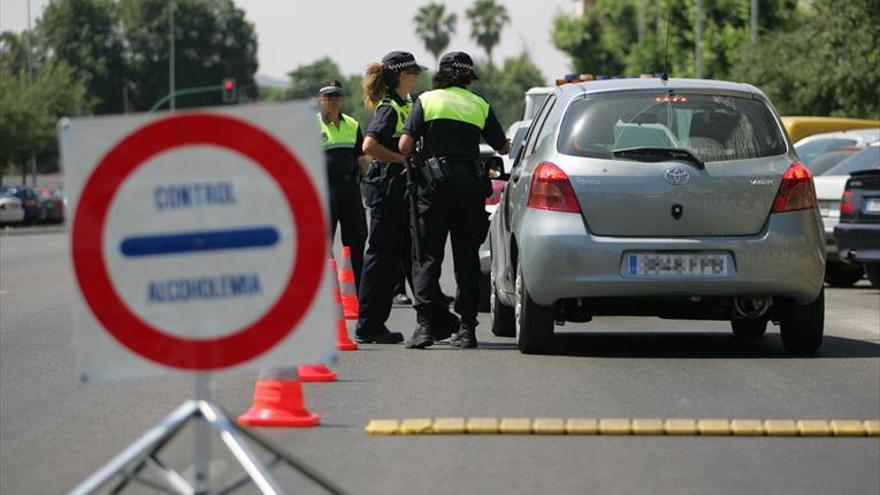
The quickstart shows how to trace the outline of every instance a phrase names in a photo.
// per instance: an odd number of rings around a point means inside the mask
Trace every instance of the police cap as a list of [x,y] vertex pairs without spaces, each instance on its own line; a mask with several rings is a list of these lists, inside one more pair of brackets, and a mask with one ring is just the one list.
[[384,56],[381,61],[387,71],[388,70],[395,72],[410,71],[421,72],[427,70],[427,68],[418,64],[411,53],[402,51],[392,51]]
[[442,56],[439,62],[439,70],[451,70],[470,71],[474,80],[479,79],[475,73],[473,60],[466,52],[449,52]]
[[335,80],[331,80],[324,83],[318,92],[318,96],[343,96],[344,94],[341,81]]

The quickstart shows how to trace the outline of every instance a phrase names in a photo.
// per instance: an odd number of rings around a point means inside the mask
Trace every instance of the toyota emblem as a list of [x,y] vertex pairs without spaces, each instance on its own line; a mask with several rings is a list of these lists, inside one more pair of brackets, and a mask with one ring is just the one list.
[[685,170],[678,168],[674,168],[666,171],[664,177],[667,183],[674,185],[683,185],[689,183],[689,173]]

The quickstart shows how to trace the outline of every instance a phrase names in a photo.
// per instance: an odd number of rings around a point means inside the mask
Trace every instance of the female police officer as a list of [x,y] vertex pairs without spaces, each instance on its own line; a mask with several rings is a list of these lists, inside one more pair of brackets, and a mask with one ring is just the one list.
[[316,116],[320,130],[325,152],[330,195],[331,240],[335,235],[337,224],[341,227],[341,240],[343,245],[350,247],[352,265],[357,286],[362,272],[364,248],[367,234],[366,218],[362,203],[358,178],[367,171],[367,161],[362,150],[363,136],[355,119],[341,112],[344,98],[342,84],[336,80],[330,80],[319,89],[317,99],[321,110]]
[[407,155],[413,151],[416,139],[423,138],[423,147],[431,157],[422,168],[427,170],[425,187],[420,188],[419,207],[423,229],[420,233],[422,258],[413,265],[414,293],[419,325],[407,346],[411,348],[425,348],[444,335],[443,302],[439,281],[447,234],[451,236],[456,281],[458,289],[454,310],[461,316],[461,329],[450,342],[455,347],[472,348],[477,346],[475,332],[478,301],[479,267],[478,249],[486,235],[487,219],[484,205],[487,189],[479,164],[479,144],[481,137],[500,154],[508,154],[510,146],[503,129],[486,100],[466,89],[476,77],[470,55],[462,52],[446,53],[440,60],[438,73],[434,76],[434,89],[419,96],[405,125],[400,142],[400,150]]
[[398,148],[400,133],[412,105],[409,94],[416,86],[419,72],[426,69],[418,64],[411,53],[397,51],[386,54],[380,63],[370,64],[363,84],[365,105],[376,110],[367,130],[362,150],[374,158],[370,166],[364,186],[365,201],[370,210],[370,229],[359,293],[359,318],[355,333],[357,341],[363,343],[399,343],[403,341],[402,333],[389,331],[385,324],[391,309],[396,274],[402,269],[411,286],[411,252],[407,208],[404,198],[405,179],[402,175],[405,160]]

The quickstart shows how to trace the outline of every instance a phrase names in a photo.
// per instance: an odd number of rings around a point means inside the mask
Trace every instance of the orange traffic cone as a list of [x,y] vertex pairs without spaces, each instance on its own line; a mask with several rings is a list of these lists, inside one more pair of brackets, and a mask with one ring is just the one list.
[[307,365],[300,365],[297,369],[300,381],[305,382],[332,382],[337,380],[337,376],[336,372],[330,369],[324,364],[309,364]]
[[238,423],[245,426],[266,427],[308,427],[318,425],[320,420],[319,415],[311,413],[305,407],[301,383],[297,379],[287,380],[266,379],[261,376],[256,382],[252,406],[247,412],[238,418]]
[[343,311],[345,319],[350,320],[357,320],[359,311],[358,302],[357,289],[355,286],[355,280],[351,262],[350,247],[342,246],[342,257],[338,274],[338,281],[340,286]]
[[[336,344],[337,350],[344,351],[353,351],[358,349],[357,344],[351,340],[350,340],[342,308],[342,300],[339,286],[337,285],[334,290],[334,296],[337,306],[340,310],[339,320],[337,322],[336,332],[337,334]],[[337,273],[337,266],[334,258],[330,258],[329,263],[333,273]]]

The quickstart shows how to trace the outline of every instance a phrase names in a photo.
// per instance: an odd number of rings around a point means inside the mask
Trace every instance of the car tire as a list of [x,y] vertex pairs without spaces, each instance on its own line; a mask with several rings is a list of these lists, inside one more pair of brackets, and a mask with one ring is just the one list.
[[794,305],[788,308],[780,319],[780,329],[783,346],[787,352],[798,354],[813,354],[821,347],[823,339],[825,305],[823,288],[814,302],[803,305]]
[[515,309],[504,304],[497,295],[497,287],[494,281],[495,274],[491,274],[490,279],[490,330],[494,335],[502,337],[516,337],[516,328]]
[[864,263],[864,270],[868,278],[875,289],[880,289],[880,263]]
[[861,279],[864,273],[861,267],[847,265],[843,263],[830,263],[826,265],[826,270],[824,280],[830,286],[840,288],[851,287]]
[[491,312],[490,299],[491,295],[490,282],[490,275],[488,274],[480,273],[479,284],[478,291],[479,289],[478,310],[480,312]]
[[766,332],[767,324],[767,320],[763,319],[742,319],[740,320],[731,320],[731,326],[734,334],[737,338],[752,339],[761,338]]
[[529,295],[526,282],[523,276],[522,265],[518,263],[515,284],[516,301],[515,314],[515,324],[518,347],[523,354],[546,354],[550,352],[552,347],[555,321],[552,306],[542,306],[535,303]]

